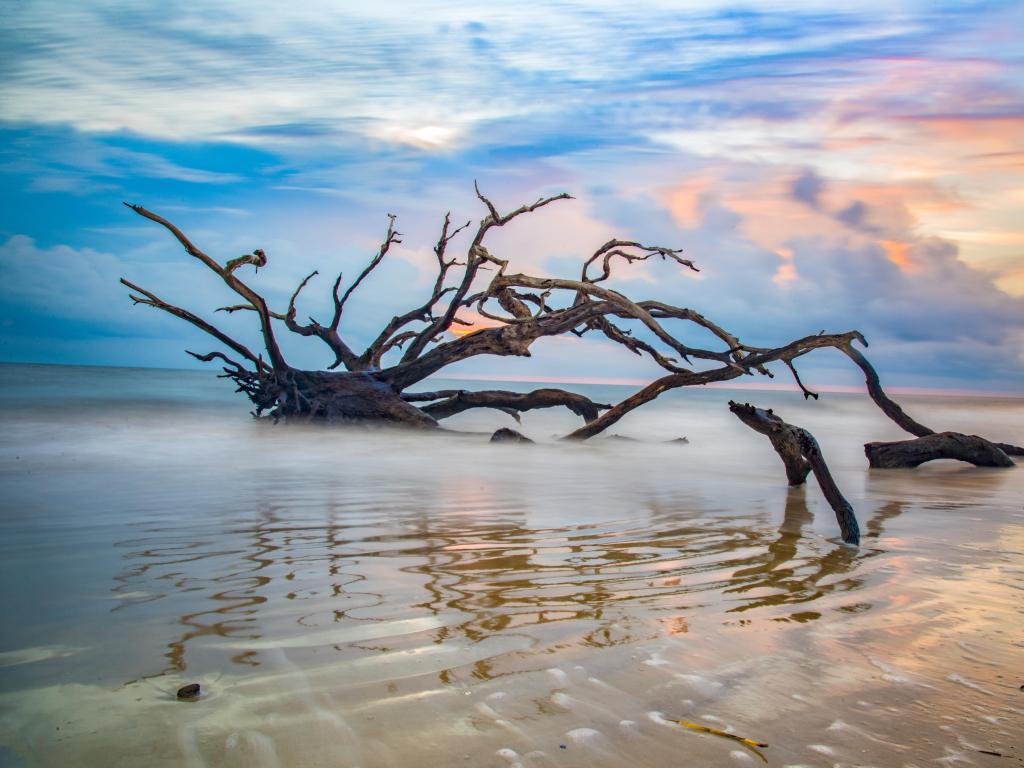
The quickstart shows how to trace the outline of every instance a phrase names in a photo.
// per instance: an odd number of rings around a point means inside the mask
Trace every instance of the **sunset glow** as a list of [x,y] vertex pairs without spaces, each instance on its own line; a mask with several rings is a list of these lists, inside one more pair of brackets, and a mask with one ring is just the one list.
[[[562,190],[576,197],[493,235],[493,251],[516,271],[572,277],[591,250],[614,236],[681,247],[702,271],[684,274],[660,264],[622,265],[615,276],[637,292],[716,315],[753,343],[765,344],[823,329],[862,329],[893,384],[1018,389],[1024,376],[1018,341],[1024,331],[1024,87],[1018,51],[1024,13],[1016,3],[876,4],[841,12],[824,3],[643,4],[631,15],[604,1],[515,8],[459,2],[345,9],[331,4],[261,8],[220,0],[199,8],[111,14],[100,4],[19,3],[6,16],[11,68],[3,83],[0,252],[5,359],[185,366],[180,329],[168,318],[132,316],[116,285],[124,273],[219,307],[217,289],[189,273],[173,243],[126,216],[121,200],[142,202],[187,227],[206,249],[225,260],[262,246],[272,258],[258,280],[283,309],[293,288],[310,270],[356,276],[375,249],[388,213],[396,214],[403,237],[346,318],[347,333],[363,344],[401,307],[426,295],[434,275],[433,243],[446,210],[459,223],[483,216],[473,180],[504,209]],[[609,378],[644,378],[644,362],[598,343],[582,347],[591,363],[535,355],[536,376],[570,376],[579,364],[607,369]],[[315,281],[303,293],[299,312],[317,317],[330,312],[326,286]],[[74,322],[74,338],[44,321],[56,313]],[[318,366],[314,348],[289,353]],[[475,320],[456,336],[489,326]],[[953,317],[960,336],[944,339]]]

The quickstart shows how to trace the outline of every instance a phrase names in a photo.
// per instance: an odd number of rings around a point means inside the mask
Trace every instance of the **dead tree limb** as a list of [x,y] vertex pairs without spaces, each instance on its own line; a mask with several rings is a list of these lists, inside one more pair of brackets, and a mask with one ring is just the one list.
[[816,439],[805,429],[787,423],[771,411],[730,401],[729,408],[744,424],[769,437],[785,466],[790,485],[798,485],[804,482],[808,472],[812,470],[824,495],[835,513],[844,543],[859,545],[859,528],[853,508],[839,490],[832,477]]
[[[919,437],[934,434],[933,430],[919,423],[906,414],[899,405],[889,398],[881,386],[880,379],[875,369],[861,352],[850,343],[839,348],[864,372],[867,390],[871,398],[886,415],[904,430]],[[867,347],[867,341],[860,335],[858,340]]]
[[811,469],[810,463],[804,458],[800,441],[796,436],[795,429],[776,416],[771,409],[765,410],[745,404],[740,405],[730,400],[729,405],[730,409],[745,425],[758,432],[767,436],[784,465],[789,486],[798,486],[804,484]]
[[[916,457],[945,452],[950,455],[936,455],[932,458],[953,458],[976,464],[975,458],[980,458],[985,462],[993,461],[998,463],[983,463],[978,466],[1012,466],[1000,462],[1009,455],[1024,456],[1024,447],[1003,443],[994,443],[978,436],[967,436],[956,433],[948,432],[940,434],[955,436],[956,439],[940,440],[926,440],[919,446],[913,446],[914,440],[901,443],[871,443],[864,446],[871,466],[915,466],[932,459],[923,459],[915,463],[899,463],[898,454],[904,453],[908,462]],[[881,385],[880,378],[873,366],[860,351],[853,347],[852,343],[839,348],[864,371],[868,394],[887,416],[903,429],[921,439],[928,438],[936,434],[934,430],[917,422],[886,394]],[[880,449],[869,450],[869,446],[879,446],[883,445],[901,445],[906,447],[881,451],[885,458],[877,460],[897,462],[893,464],[876,464],[872,458]],[[867,341],[859,336],[859,341],[867,347]]]
[[854,331],[843,334],[830,334],[805,337],[781,348],[760,350],[743,358],[739,362],[703,371],[675,373],[664,376],[647,385],[611,408],[596,419],[566,436],[569,439],[586,439],[599,433],[639,406],[651,401],[666,391],[677,388],[732,380],[742,375],[752,373],[750,369],[789,357],[799,357],[815,349],[840,346],[860,333]]
[[473,408],[484,407],[515,413],[537,409],[563,406],[589,422],[597,418],[599,410],[611,408],[608,404],[595,403],[585,396],[554,388],[543,388],[526,393],[520,393],[503,390],[473,391],[463,390],[446,390],[418,393],[404,393],[402,398],[408,402],[430,402],[421,409],[438,421]]
[[217,339],[251,362],[258,367],[266,367],[261,359],[246,346],[238,342],[217,328],[191,312],[164,301],[151,292],[123,278],[119,282],[137,293],[129,295],[132,300],[136,304],[148,305],[185,320],[196,327]]
[[865,444],[865,452],[871,468],[911,468],[935,459],[954,459],[985,467],[1015,467],[1014,461],[997,445],[975,435],[968,435],[952,432],[943,432],[928,435],[912,440],[889,442],[874,442]]
[[263,251],[258,249],[253,252],[252,256],[247,255],[230,261],[224,267],[195,246],[176,226],[162,217],[138,205],[124,203],[138,214],[161,225],[171,232],[188,253],[200,261],[223,280],[228,286],[251,305],[259,316],[261,331],[271,364],[275,370],[284,370],[288,368],[277,342],[271,323],[270,313],[263,297],[234,275],[235,270],[244,264],[251,264],[257,268],[266,264],[266,257]]

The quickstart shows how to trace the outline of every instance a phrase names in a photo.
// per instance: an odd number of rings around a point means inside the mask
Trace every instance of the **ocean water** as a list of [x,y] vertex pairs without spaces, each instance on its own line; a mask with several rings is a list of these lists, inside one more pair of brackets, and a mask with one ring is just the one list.
[[[575,415],[551,410],[525,413],[522,428],[537,445],[491,445],[487,435],[513,421],[499,412],[473,412],[448,421],[460,434],[271,425],[250,419],[246,402],[210,372],[0,365],[0,595],[0,765],[116,766],[587,766],[746,765],[841,766],[1009,765],[1024,762],[1024,472],[937,462],[912,470],[867,470],[862,442],[905,437],[861,395],[829,394],[806,404],[794,393],[713,389],[673,392],[625,418],[610,431],[623,437],[566,445],[554,439],[579,423]],[[856,508],[864,538],[858,549],[841,544],[834,516],[815,485],[791,490],[767,439],[740,425],[725,406],[730,397],[769,407],[816,434],[840,487]],[[1024,399],[917,396],[900,398],[906,410],[929,426],[1024,442]],[[630,391],[620,387],[572,387],[599,400],[616,401]],[[769,744],[764,748],[678,724],[682,720]],[[175,690],[196,681],[204,688],[197,702],[177,701]]]

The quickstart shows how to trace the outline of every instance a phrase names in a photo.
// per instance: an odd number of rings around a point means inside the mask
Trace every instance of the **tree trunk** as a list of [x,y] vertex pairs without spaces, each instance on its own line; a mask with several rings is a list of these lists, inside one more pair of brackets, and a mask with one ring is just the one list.
[[270,411],[271,417],[289,419],[308,419],[333,423],[348,421],[381,422],[428,428],[437,427],[437,421],[401,398],[400,394],[370,373],[358,372],[306,371],[291,369],[264,378],[263,393],[276,395],[276,408]]

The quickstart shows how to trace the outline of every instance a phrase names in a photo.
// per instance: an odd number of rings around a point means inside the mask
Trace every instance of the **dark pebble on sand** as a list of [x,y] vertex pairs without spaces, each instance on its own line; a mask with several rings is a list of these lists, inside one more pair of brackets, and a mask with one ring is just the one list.
[[201,688],[199,684],[194,683],[182,687],[177,692],[177,698],[184,700],[192,700],[198,698],[200,694]]

